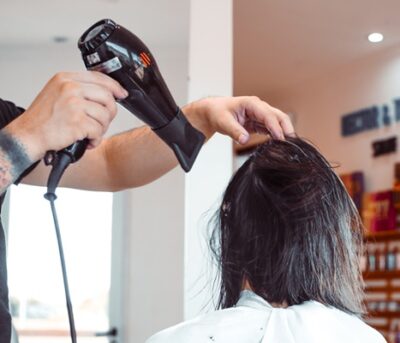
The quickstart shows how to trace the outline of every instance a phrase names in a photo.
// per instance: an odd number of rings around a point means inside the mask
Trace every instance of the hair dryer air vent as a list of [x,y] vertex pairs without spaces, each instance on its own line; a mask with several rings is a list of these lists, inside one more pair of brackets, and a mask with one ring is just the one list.
[[105,19],[93,25],[87,30],[85,32],[81,37],[78,42],[78,46],[82,53],[88,53],[92,52],[100,46],[103,42],[107,40],[117,27],[116,23],[110,19]]

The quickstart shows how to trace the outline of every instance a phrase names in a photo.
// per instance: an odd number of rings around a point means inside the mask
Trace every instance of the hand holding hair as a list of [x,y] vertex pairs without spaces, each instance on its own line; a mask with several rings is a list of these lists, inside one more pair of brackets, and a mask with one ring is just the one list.
[[[244,144],[248,142],[250,133],[261,133],[270,134],[273,138],[280,139],[285,139],[285,136],[294,136],[294,128],[288,115],[278,109],[271,106],[257,97],[253,96],[243,96],[239,97],[217,97],[205,98],[194,102],[182,108],[185,113],[195,112],[204,114],[200,117],[207,118],[202,122],[197,124],[198,128],[208,137],[217,132],[227,135],[240,144]],[[198,119],[194,117],[194,122]]]

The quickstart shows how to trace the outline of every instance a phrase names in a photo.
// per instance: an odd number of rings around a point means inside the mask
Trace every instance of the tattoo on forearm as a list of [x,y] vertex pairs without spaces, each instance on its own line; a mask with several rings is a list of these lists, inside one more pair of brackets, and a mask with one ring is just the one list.
[[12,182],[14,182],[33,162],[29,157],[24,146],[14,137],[8,133],[4,129],[0,131],[0,194],[2,194]]

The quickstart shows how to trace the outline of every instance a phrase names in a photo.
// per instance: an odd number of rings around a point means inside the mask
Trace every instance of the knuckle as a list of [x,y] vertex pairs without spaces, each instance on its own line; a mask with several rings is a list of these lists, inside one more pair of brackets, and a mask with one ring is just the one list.
[[105,75],[105,74],[102,73],[98,71],[94,71],[95,70],[91,71],[88,71],[86,72],[96,78],[101,79],[103,79]]
[[106,134],[108,127],[108,123],[107,125],[101,126],[101,136],[105,135],[105,132]]
[[118,110],[117,105],[114,101],[112,104],[112,112],[111,110],[112,117],[113,119],[116,115]]
[[81,112],[77,111],[74,111],[72,115],[70,117],[70,125],[77,128],[81,128],[84,124],[82,119],[82,115]]
[[102,135],[103,127],[99,122],[94,119],[91,118],[88,122],[88,128],[92,137],[90,138],[97,138],[101,136]]
[[109,120],[108,119],[104,117],[105,118],[102,118],[98,120],[98,125],[100,131],[101,129],[101,134],[104,134],[107,129],[109,124]]
[[96,137],[100,139],[104,133],[105,129],[104,131],[104,126],[100,124],[99,124],[94,127],[96,127],[95,131]]
[[115,117],[116,116],[116,112],[114,111],[107,110],[107,114],[104,125],[108,127],[112,121]]
[[78,83],[73,81],[68,80],[64,80],[61,84],[60,89],[62,93],[67,94],[71,94],[76,95],[80,94],[80,91],[81,89]]
[[288,122],[290,122],[291,121],[289,115],[282,111],[278,109],[276,111],[279,123]]
[[284,121],[289,122],[291,122],[291,118],[290,117],[287,113],[283,113],[283,115]]
[[114,80],[114,79],[107,75],[101,72],[97,71],[93,71],[92,74],[99,82],[105,82],[109,87],[110,85],[115,86],[117,83],[118,85],[118,82]]
[[111,93],[108,93],[107,106],[107,107],[109,110],[112,118],[115,117],[115,116],[117,112],[117,105],[115,100]]
[[97,131],[92,127],[90,127],[87,131],[87,137],[92,140],[93,140],[97,138],[98,138]]
[[276,131],[278,127],[278,124],[274,121],[267,121],[265,124],[266,127],[271,131]]
[[232,123],[230,122],[228,122],[222,118],[217,118],[215,122],[215,124],[218,128],[227,130],[231,131],[233,129],[232,127]]
[[83,100],[76,96],[72,95],[66,98],[66,104],[69,108],[74,110],[81,109],[83,105]]
[[62,83],[66,78],[66,73],[64,72],[59,72],[57,73],[53,76],[51,80],[56,83]]

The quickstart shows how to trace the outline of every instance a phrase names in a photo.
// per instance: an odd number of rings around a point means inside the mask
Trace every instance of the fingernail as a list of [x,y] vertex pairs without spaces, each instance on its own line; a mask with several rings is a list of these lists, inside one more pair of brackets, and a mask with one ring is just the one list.
[[276,139],[281,140],[285,140],[285,137],[282,131],[277,131],[276,134]]
[[127,90],[123,89],[123,98],[126,98],[129,94],[129,92]]
[[247,143],[248,139],[249,139],[249,135],[247,134],[241,134],[238,141],[239,141],[240,144],[244,144]]

